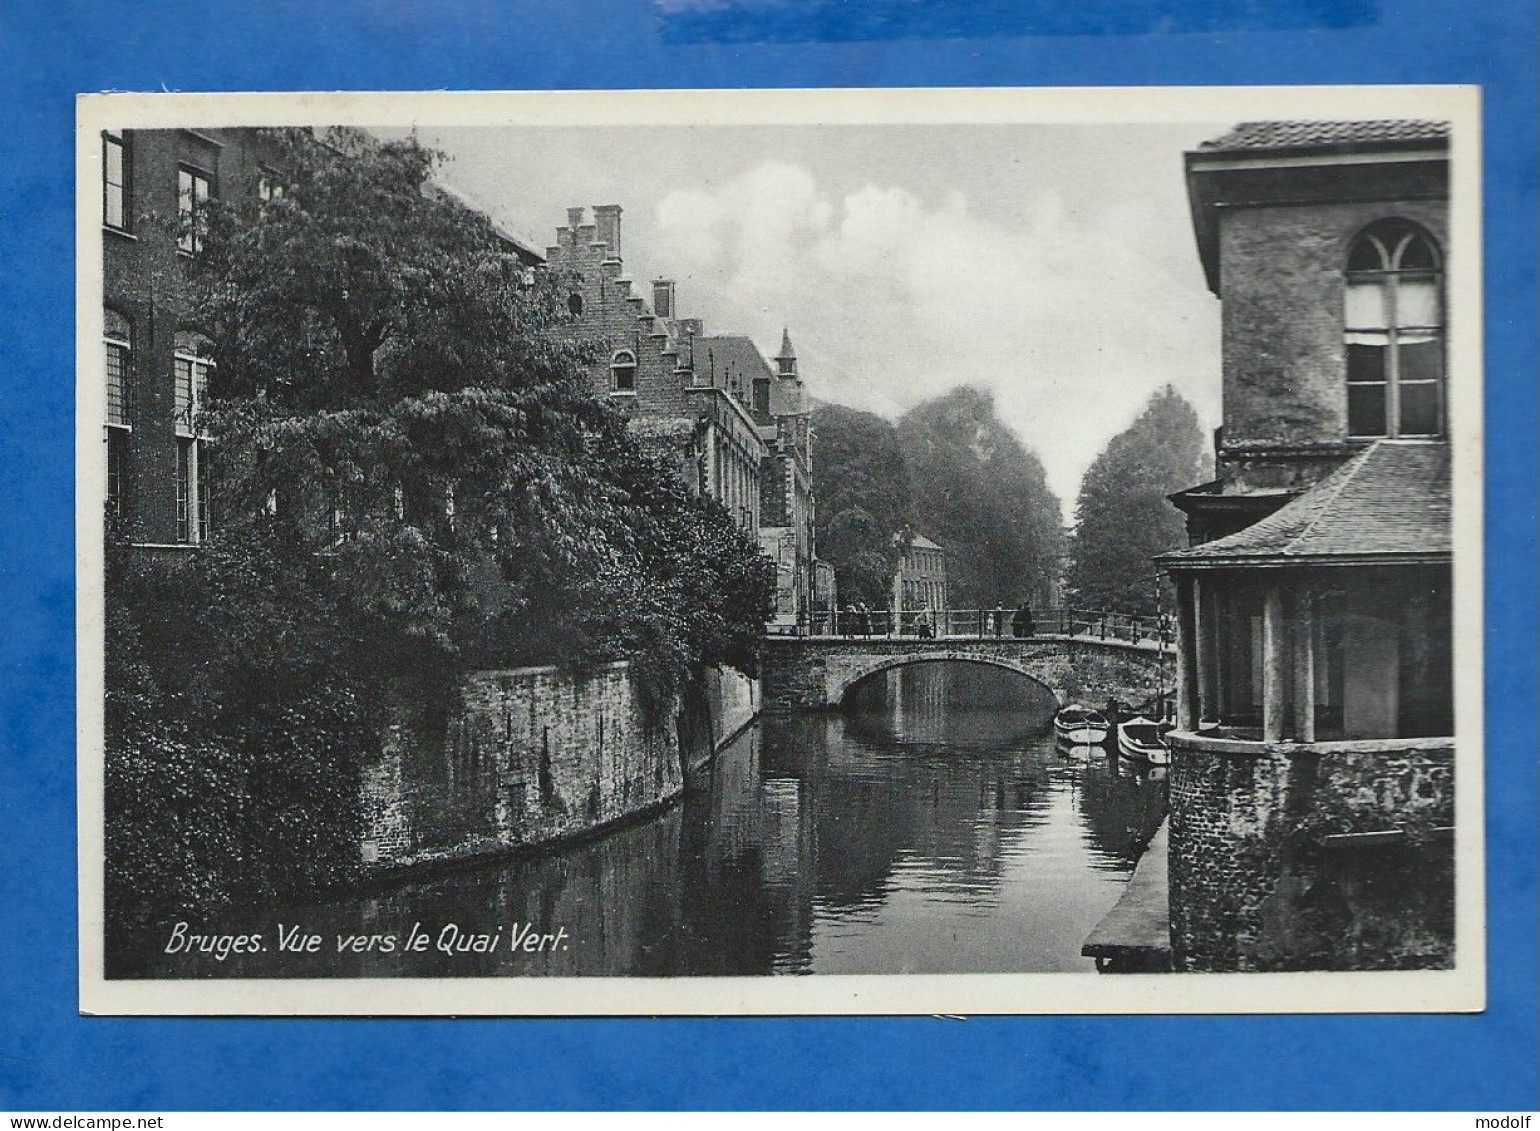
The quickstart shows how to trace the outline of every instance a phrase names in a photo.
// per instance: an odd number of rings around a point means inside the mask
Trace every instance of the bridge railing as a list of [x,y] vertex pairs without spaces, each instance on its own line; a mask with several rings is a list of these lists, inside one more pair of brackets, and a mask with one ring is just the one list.
[[894,611],[886,609],[844,609],[819,612],[803,617],[796,626],[797,635],[851,639],[869,638],[946,639],[1016,639],[1045,636],[1074,637],[1169,647],[1174,642],[1174,624],[1169,616],[1136,615],[1066,606],[1029,611],[997,607]]

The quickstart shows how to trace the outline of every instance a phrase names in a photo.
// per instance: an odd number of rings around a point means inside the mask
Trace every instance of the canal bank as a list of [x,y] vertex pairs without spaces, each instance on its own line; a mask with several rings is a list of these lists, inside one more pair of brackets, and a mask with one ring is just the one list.
[[[884,673],[859,690],[846,711],[763,715],[687,778],[681,802],[559,846],[462,861],[449,871],[417,870],[390,885],[324,899],[240,909],[192,926],[200,932],[273,936],[277,924],[300,925],[328,941],[317,955],[167,956],[163,927],[123,937],[112,955],[113,977],[305,977],[674,976],[879,973],[1092,972],[1094,964],[1079,953],[1086,935],[1122,896],[1139,855],[1165,814],[1165,782],[1102,751],[1061,749],[1044,729],[1053,711],[1018,675],[972,665],[930,664]],[[537,953],[338,953],[331,937],[407,937],[416,929],[436,936],[449,925],[465,936],[528,928],[540,936],[565,928],[564,947]]]
[[687,771],[702,766],[760,712],[758,682],[730,669],[703,669],[673,701],[660,708],[648,701],[629,662],[617,662],[575,672],[548,666],[471,673],[461,681],[454,703],[440,709],[401,715],[384,736],[379,755],[364,766],[358,790],[363,824],[358,856],[367,880],[569,842],[654,812],[679,800]]

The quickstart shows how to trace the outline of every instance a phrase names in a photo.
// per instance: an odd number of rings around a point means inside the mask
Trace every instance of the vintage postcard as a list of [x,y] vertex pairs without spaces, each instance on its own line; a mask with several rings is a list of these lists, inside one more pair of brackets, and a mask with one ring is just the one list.
[[869,90],[83,96],[78,103],[78,550],[81,1010],[101,1014],[657,1014],[1457,1011],[1483,1008],[1480,110],[1474,87]]

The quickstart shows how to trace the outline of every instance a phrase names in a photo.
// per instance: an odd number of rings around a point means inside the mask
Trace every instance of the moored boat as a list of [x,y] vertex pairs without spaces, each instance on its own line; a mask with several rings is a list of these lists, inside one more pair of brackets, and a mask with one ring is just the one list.
[[1109,722],[1100,712],[1077,704],[1071,704],[1061,709],[1054,718],[1054,729],[1059,740],[1074,745],[1092,745],[1104,742],[1109,732]]
[[1117,725],[1117,743],[1119,752],[1127,758],[1153,766],[1166,766],[1169,761],[1169,753],[1163,737],[1164,728],[1158,723],[1144,716],[1139,716]]

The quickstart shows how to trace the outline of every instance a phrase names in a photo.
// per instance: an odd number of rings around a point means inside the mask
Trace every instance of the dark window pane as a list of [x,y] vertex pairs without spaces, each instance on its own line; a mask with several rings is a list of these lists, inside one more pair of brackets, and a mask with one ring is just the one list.
[[1407,341],[1404,337],[1399,346],[1399,372],[1402,381],[1438,380],[1443,377],[1443,352],[1442,343],[1436,336],[1424,341]]
[[1386,269],[1388,265],[1379,245],[1370,234],[1364,234],[1358,238],[1351,249],[1348,264],[1348,271],[1369,271]]
[[1385,367],[1386,347],[1382,345],[1370,345],[1349,343],[1347,347],[1348,363],[1348,383],[1381,382],[1385,380]]
[[113,516],[122,516],[124,496],[127,489],[128,434],[122,430],[108,428],[107,433],[108,476],[107,487],[107,499],[109,511]]
[[177,454],[176,479],[176,506],[177,540],[184,543],[191,541],[190,509],[190,495],[192,490],[191,441],[182,441],[178,443]]
[[1399,431],[1402,436],[1424,436],[1439,434],[1439,387],[1436,382],[1401,384],[1399,388],[1400,410],[1401,419]]
[[1437,261],[1429,240],[1421,234],[1414,234],[1402,250],[1400,261],[1398,265],[1401,270],[1431,270],[1437,267]]
[[1348,414],[1349,434],[1356,436],[1369,436],[1384,435],[1386,431],[1385,408],[1385,385],[1348,385]]

